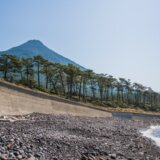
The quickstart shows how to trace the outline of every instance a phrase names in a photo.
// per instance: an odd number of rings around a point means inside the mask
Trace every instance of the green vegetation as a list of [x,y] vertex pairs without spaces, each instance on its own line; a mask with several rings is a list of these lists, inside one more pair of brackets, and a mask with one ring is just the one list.
[[123,108],[140,109],[148,111],[160,111],[160,94],[156,92],[149,88],[137,83],[133,83],[129,80],[122,78],[117,79],[112,76],[105,74],[97,74],[90,70],[81,70],[77,67],[71,64],[67,65],[63,65],[56,63],[49,62],[39,55],[32,58],[17,58],[16,56],[5,54],[0,56],[0,77],[6,80],[14,83],[21,84],[27,86],[31,88],[35,88],[48,93],[55,94],[74,100],[78,101],[87,102],[105,107]]

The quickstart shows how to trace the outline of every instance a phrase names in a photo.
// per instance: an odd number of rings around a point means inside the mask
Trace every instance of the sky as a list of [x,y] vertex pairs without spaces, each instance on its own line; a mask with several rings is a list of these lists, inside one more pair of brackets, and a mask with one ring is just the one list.
[[24,0],[0,0],[0,51],[2,51],[21,44],[29,40],[36,39],[42,41],[47,46],[53,50],[85,67],[93,70],[97,73],[106,73],[115,76],[116,78],[120,77],[133,80],[131,82],[137,82],[149,87],[151,87],[156,91],[160,91],[160,33],[160,0]]

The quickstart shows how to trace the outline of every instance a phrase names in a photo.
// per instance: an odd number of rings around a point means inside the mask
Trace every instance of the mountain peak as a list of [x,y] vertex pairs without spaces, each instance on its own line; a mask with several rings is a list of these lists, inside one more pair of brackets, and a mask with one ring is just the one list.
[[29,40],[21,45],[12,48],[6,51],[4,51],[0,52],[0,55],[5,54],[9,54],[14,55],[18,57],[25,58],[33,57],[39,55],[40,55],[44,58],[52,62],[54,62],[66,65],[67,64],[72,64],[82,69],[86,69],[85,68],[76,63],[69,59],[57,53],[50,49],[41,42],[42,41],[36,40]]
[[37,45],[35,46],[39,45],[43,45],[44,47],[44,44],[39,40],[30,40],[23,44],[24,45]]

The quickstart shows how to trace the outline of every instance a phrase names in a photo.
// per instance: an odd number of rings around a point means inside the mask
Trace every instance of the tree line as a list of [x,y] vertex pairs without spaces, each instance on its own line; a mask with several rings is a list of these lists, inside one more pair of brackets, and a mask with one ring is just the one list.
[[138,83],[133,83],[128,79],[121,78],[117,79],[110,75],[104,74],[97,74],[92,71],[88,69],[82,70],[72,64],[64,65],[57,63],[50,62],[39,55],[35,56],[32,58],[19,58],[13,55],[5,54],[0,56],[0,77],[6,80],[14,83],[21,84],[27,86],[31,88],[35,88],[52,94],[56,94],[67,98],[79,101],[88,102],[95,104],[104,106],[117,107],[125,107],[140,108],[145,110],[156,111],[160,111],[160,94],[154,91],[150,88]]

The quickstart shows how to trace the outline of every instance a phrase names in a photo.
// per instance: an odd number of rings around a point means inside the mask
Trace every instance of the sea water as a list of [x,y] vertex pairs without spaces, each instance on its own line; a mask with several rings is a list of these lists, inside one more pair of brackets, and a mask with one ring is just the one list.
[[153,140],[154,142],[155,140],[155,142],[159,147],[160,145],[160,126],[149,126],[151,127],[147,129],[140,132],[144,135],[142,136],[144,136]]

